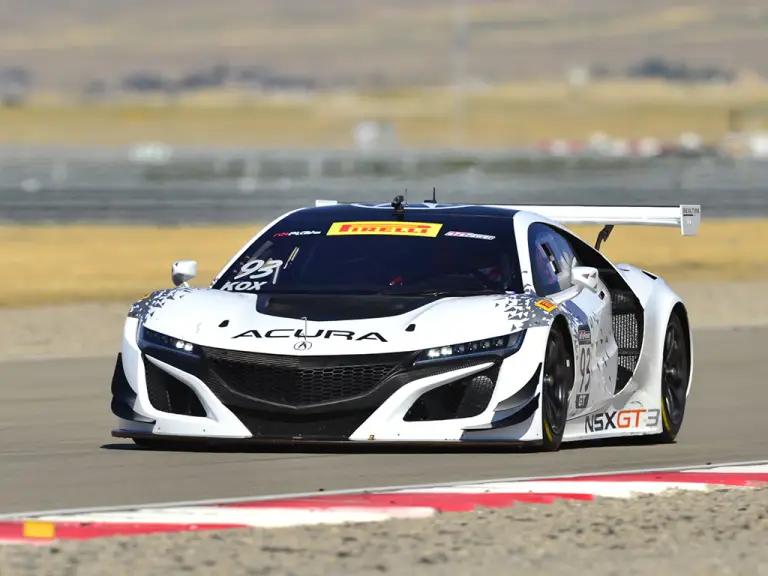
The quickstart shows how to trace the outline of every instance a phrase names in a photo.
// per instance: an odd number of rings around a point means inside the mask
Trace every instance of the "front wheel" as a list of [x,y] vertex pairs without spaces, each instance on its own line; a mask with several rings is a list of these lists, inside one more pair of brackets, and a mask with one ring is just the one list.
[[563,336],[558,329],[553,327],[548,340],[545,355],[543,372],[541,409],[542,413],[542,427],[543,449],[551,452],[559,450],[564,434],[568,408],[568,401],[574,378],[572,356]]
[[662,433],[658,436],[661,442],[670,443],[674,441],[682,425],[685,412],[688,386],[690,377],[689,354],[685,332],[679,316],[677,312],[673,312],[668,323],[665,336],[662,360],[661,385],[661,405]]

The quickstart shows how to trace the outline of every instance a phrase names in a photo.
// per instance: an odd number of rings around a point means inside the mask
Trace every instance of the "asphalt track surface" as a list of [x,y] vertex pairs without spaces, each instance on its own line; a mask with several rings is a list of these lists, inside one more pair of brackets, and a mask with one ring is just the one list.
[[150,452],[135,447],[128,441],[117,441],[109,436],[115,422],[109,410],[109,385],[114,358],[8,362],[0,365],[0,382],[3,392],[0,404],[0,514],[27,511],[198,500],[371,487],[574,473],[765,459],[768,455],[768,435],[764,434],[768,396],[763,367],[768,340],[768,327],[696,331],[694,387],[682,433],[675,445],[614,445],[565,449],[553,454],[492,450],[373,450],[367,444],[365,449],[252,449],[236,452]]

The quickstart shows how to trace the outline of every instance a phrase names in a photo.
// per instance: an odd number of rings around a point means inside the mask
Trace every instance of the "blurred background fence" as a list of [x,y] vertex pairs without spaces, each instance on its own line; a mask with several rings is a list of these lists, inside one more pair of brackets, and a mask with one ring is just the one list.
[[288,210],[313,203],[316,198],[369,201],[387,201],[406,190],[410,201],[427,199],[435,186],[439,200],[457,202],[620,204],[675,204],[681,202],[702,204],[708,217],[738,217],[768,214],[768,161],[729,157],[714,150],[675,151],[648,157],[639,156],[611,157],[587,151],[569,157],[531,149],[505,150],[281,150],[173,148],[155,145],[121,149],[33,148],[0,148],[0,216],[7,222],[120,222],[165,224],[262,221]]
[[439,200],[457,202],[663,204],[702,203],[707,218],[768,215],[768,61],[765,57],[768,4],[745,0],[646,0],[559,0],[553,3],[466,0],[227,0],[222,5],[196,0],[137,1],[93,6],[78,0],[8,0],[12,20],[0,21],[0,216],[1,222],[97,222],[170,224],[262,221],[321,197],[384,202],[407,189],[409,200],[424,200],[435,186]]

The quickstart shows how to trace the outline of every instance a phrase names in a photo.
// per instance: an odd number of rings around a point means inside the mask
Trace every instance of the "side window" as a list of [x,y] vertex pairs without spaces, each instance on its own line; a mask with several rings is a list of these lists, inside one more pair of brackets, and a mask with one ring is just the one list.
[[554,231],[555,241],[559,250],[559,256],[563,272],[559,279],[560,283],[560,289],[564,290],[570,287],[571,283],[570,279],[571,275],[571,270],[574,266],[578,266],[579,262],[571,245],[568,240],[558,233]]
[[537,294],[544,296],[554,294],[570,287],[570,277],[572,265],[578,265],[574,251],[567,240],[553,229],[543,224],[537,223],[530,226],[529,231],[529,246],[534,284]]

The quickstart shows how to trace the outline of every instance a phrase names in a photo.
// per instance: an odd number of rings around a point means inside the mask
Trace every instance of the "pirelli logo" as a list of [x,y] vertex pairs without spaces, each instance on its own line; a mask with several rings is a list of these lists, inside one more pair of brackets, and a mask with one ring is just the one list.
[[383,235],[406,236],[436,237],[443,224],[412,222],[403,223],[379,222],[338,222],[332,224],[327,233],[328,236],[343,235]]
[[552,312],[553,310],[557,308],[556,304],[550,300],[546,299],[543,299],[536,302],[535,305],[543,310],[548,313]]

